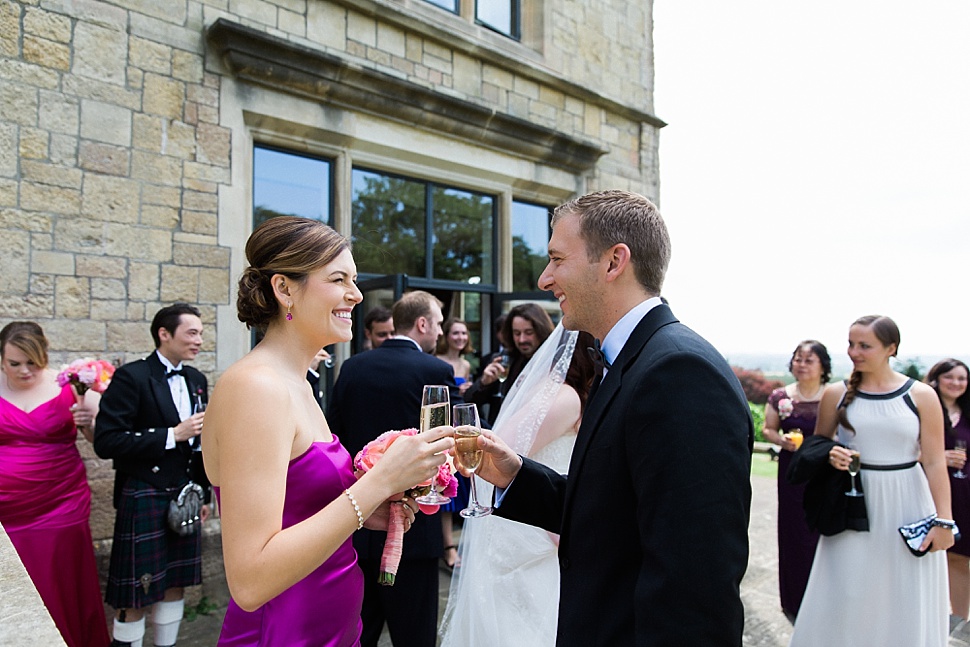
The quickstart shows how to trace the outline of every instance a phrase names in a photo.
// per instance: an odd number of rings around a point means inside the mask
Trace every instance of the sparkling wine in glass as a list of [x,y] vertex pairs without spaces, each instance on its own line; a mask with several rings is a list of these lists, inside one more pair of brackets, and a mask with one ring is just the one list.
[[[201,394],[196,394],[192,410],[193,415],[199,413],[205,413],[207,405],[202,399]],[[192,444],[192,450],[195,452],[202,452],[201,442],[202,444],[201,435],[196,436]]]
[[856,479],[861,467],[861,456],[859,452],[855,450],[850,450],[852,452],[848,469],[851,480],[851,487],[850,491],[845,493],[846,496],[855,497],[860,497],[864,495],[856,489]]
[[[420,431],[425,432],[435,427],[449,425],[451,409],[448,387],[440,385],[426,385],[423,390],[420,417]],[[429,505],[443,505],[449,503],[450,499],[439,494],[437,490],[437,479],[433,477],[429,493],[415,499],[418,503]]]
[[[964,440],[956,440],[954,449],[958,452],[962,453],[966,458],[967,450],[967,442]],[[967,474],[963,472],[962,467],[953,474],[953,477],[959,479],[963,479],[967,478]]]
[[510,358],[508,354],[501,354],[500,357],[500,363],[504,371],[499,375],[498,380],[500,383],[504,383],[508,376],[508,371],[510,363]]
[[492,509],[479,503],[477,496],[475,472],[479,467],[483,458],[483,452],[478,445],[478,439],[481,434],[480,421],[477,406],[472,403],[455,405],[453,415],[455,430],[455,459],[459,466],[472,473],[470,478],[471,488],[471,497],[468,507],[460,511],[460,515],[465,518],[483,517],[492,513]]

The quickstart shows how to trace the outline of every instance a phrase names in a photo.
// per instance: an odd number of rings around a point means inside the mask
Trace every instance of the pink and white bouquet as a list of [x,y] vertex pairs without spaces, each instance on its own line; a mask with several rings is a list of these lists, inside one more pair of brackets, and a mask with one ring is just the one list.
[[[391,505],[386,540],[382,556],[378,583],[387,586],[393,586],[401,558],[403,543],[405,514],[402,506]],[[358,478],[376,465],[393,442],[403,436],[412,436],[419,433],[417,429],[411,428],[403,430],[394,430],[386,432],[366,445],[356,456],[354,460],[355,472]],[[433,479],[420,483],[407,491],[406,495],[413,499],[431,492],[432,483],[444,497],[454,497],[457,493],[458,484],[449,454]],[[419,509],[426,514],[435,514],[440,506],[418,504]]]
[[782,421],[787,418],[792,414],[793,410],[793,403],[791,399],[785,398],[778,401],[778,409],[779,417]]
[[103,393],[110,382],[115,370],[114,365],[107,361],[89,358],[74,360],[59,372],[56,377],[57,383],[62,387],[68,384],[72,385],[80,400],[89,389],[99,393]]

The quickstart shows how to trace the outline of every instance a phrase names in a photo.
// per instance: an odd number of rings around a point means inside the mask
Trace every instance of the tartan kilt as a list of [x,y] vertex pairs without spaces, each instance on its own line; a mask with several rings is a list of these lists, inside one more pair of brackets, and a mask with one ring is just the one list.
[[166,518],[169,504],[181,488],[170,490],[160,489],[133,477],[129,477],[122,489],[116,517],[105,601],[115,609],[143,608],[162,600],[167,589],[201,584],[201,531],[183,538],[168,528]]

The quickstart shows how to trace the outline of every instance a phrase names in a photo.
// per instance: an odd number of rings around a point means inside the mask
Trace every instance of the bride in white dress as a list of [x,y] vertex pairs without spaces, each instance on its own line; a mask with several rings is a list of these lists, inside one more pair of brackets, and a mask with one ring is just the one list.
[[[953,544],[949,483],[945,466],[942,411],[933,389],[893,371],[888,364],[899,344],[899,330],[890,318],[873,316],[860,318],[849,329],[849,354],[855,366],[847,387],[841,383],[828,385],[821,400],[815,434],[835,438],[844,445],[831,448],[828,462],[837,469],[847,470],[851,449],[860,453],[862,468],[857,479],[861,479],[870,529],[867,533],[848,530],[820,538],[806,591],[790,642],[791,647],[842,647],[870,646],[945,647],[948,633],[948,589],[945,551]],[[910,554],[897,530],[900,526],[917,521],[936,512],[939,525],[932,528],[923,547],[930,549],[922,558]]]
[[[460,565],[454,572],[441,630],[441,647],[553,647],[556,637],[559,591],[558,536],[535,527],[492,516],[465,520],[459,547]],[[566,473],[594,368],[586,349],[593,341],[588,334],[564,330],[560,324],[533,356],[508,393],[492,430],[517,452],[540,462],[562,473]],[[491,501],[493,487],[480,478],[476,483],[480,501]]]

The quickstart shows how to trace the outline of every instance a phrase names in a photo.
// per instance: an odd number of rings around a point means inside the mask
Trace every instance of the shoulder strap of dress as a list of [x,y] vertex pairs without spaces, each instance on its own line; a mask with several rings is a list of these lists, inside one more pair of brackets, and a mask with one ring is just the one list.
[[918,419],[920,419],[918,408],[913,400],[910,392],[912,387],[915,382],[915,379],[909,378],[903,387],[904,392],[902,398],[906,405],[911,409]]

